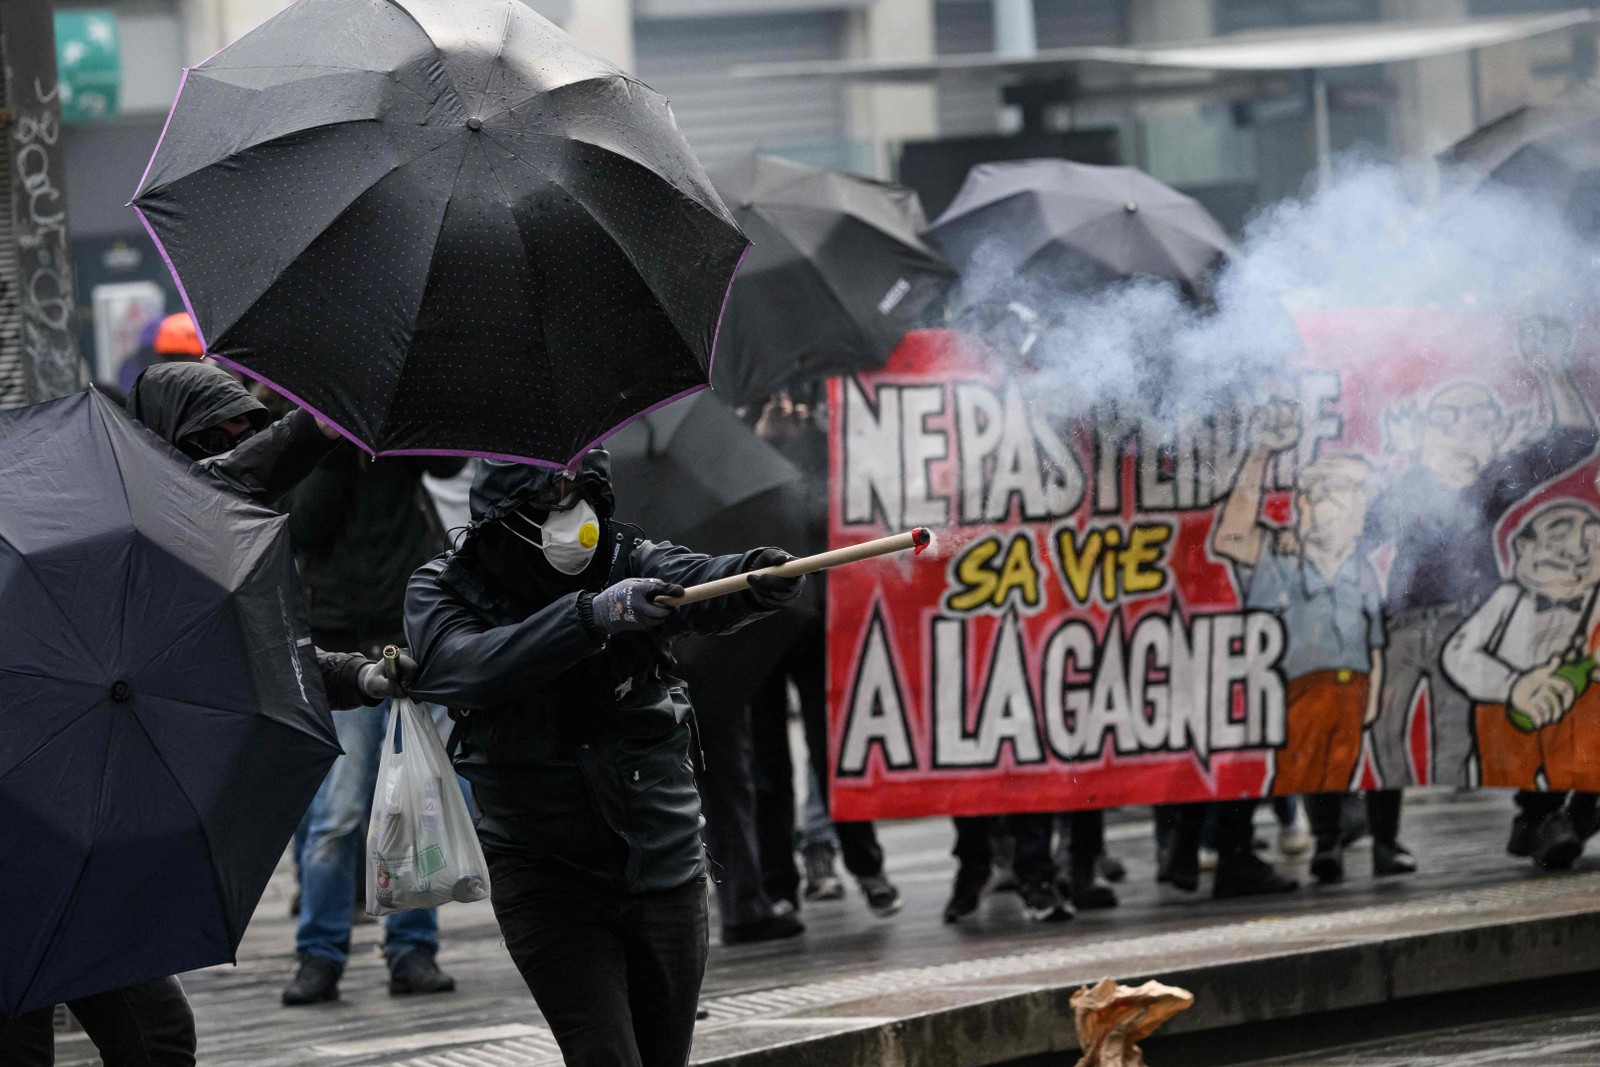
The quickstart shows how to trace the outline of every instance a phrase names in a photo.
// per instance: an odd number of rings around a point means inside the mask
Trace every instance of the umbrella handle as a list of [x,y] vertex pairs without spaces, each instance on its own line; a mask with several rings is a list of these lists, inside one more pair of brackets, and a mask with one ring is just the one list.
[[932,543],[932,532],[925,528],[917,528],[910,531],[823,553],[791,560],[781,565],[744,573],[689,587],[681,597],[657,597],[654,602],[674,607],[680,607],[747,590],[751,575],[767,574],[783,577],[796,577],[889,554],[911,550],[920,553]]

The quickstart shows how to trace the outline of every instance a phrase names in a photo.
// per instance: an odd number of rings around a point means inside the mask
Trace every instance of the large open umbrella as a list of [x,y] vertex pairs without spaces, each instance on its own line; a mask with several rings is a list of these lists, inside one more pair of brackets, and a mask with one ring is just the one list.
[[376,454],[479,453],[561,466],[627,419],[706,383],[720,309],[746,243],[678,131],[665,98],[577,44],[518,0],[301,0],[187,74],[134,202],[168,260],[208,351],[314,409]]
[[717,347],[713,384],[731,404],[752,403],[795,381],[830,374],[880,368],[907,331],[924,324],[954,279],[954,272],[918,234],[927,222],[916,193],[904,187],[758,154],[711,177],[754,246],[733,285]]
[[1193,296],[1204,292],[1206,278],[1232,246],[1224,230],[1200,203],[1134,168],[1079,164],[1053,158],[982,164],[972,168],[956,198],[926,233],[960,271],[969,296],[1016,292],[1018,287],[1084,290],[1125,278],[1148,277],[1175,281]]
[[12,864],[12,883],[0,928],[0,1013],[23,1012],[123,985],[231,960],[255,906],[298,821],[339,750],[304,619],[285,519],[200,477],[184,458],[93,391],[0,415],[0,717],[0,853]]
[[701,393],[655,412],[618,432],[607,441],[620,516],[641,526],[647,536],[676,542],[707,553],[739,552],[764,544],[780,544],[801,555],[804,537],[800,519],[787,496],[800,490],[802,473],[740,420],[712,393]]

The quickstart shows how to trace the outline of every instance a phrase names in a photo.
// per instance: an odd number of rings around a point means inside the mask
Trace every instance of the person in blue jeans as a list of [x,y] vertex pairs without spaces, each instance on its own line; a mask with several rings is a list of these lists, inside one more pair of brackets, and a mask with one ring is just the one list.
[[[307,956],[315,957],[310,968],[320,974],[328,971],[323,961],[337,969],[332,983],[292,984],[284,994],[284,1004],[294,1005],[332,1000],[338,998],[337,977],[347,962],[353,921],[352,894],[365,853],[365,828],[373,797],[390,704],[387,700],[376,707],[363,707],[334,716],[339,741],[347,754],[338,758],[315,796],[296,838],[296,860],[300,869],[301,905],[296,941],[304,969]],[[436,909],[413,909],[385,915],[384,953],[391,970],[390,993],[445,992],[454,988],[454,979],[437,969],[395,965],[416,949],[424,954],[415,962],[431,961],[438,951],[438,925]]]
[[[421,482],[425,473],[446,478],[460,468],[461,460],[372,459],[350,448],[332,452],[283,502],[301,576],[312,634],[319,648],[380,656],[385,644],[403,644],[402,621],[405,587],[412,571],[445,547],[445,535]],[[284,1005],[308,1005],[339,999],[338,985],[348,959],[354,901],[365,854],[365,827],[372,802],[389,709],[386,703],[339,714],[334,721],[345,755],[336,760],[303,821],[296,854],[300,870],[301,900],[297,938],[298,970],[282,996]],[[432,910],[399,912],[386,917],[384,949],[390,972],[390,994],[448,992],[456,983],[437,966],[437,917]]]

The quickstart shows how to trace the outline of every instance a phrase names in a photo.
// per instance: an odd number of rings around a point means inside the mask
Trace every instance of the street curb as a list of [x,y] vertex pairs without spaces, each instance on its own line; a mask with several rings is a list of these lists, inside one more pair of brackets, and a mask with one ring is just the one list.
[[[1178,1034],[1275,1020],[1535,979],[1555,978],[1600,969],[1600,913],[1586,911],[1363,939],[1153,973],[1118,974],[1117,979],[1133,985],[1152,977],[1195,993],[1196,1007],[1178,1016],[1162,1033]],[[694,1059],[696,1067],[983,1067],[1039,1054],[1077,1052],[1070,1000],[1080,981],[1020,989],[1014,983],[995,995],[955,1006],[910,1012],[900,1018],[862,1020],[866,1025],[720,1056]]]

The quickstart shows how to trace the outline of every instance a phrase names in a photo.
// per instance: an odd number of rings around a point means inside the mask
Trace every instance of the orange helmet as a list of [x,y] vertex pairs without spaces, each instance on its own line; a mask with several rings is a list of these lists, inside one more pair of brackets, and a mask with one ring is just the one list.
[[159,355],[201,357],[204,353],[195,325],[190,315],[186,313],[178,313],[167,316],[159,325],[153,344],[154,351]]

